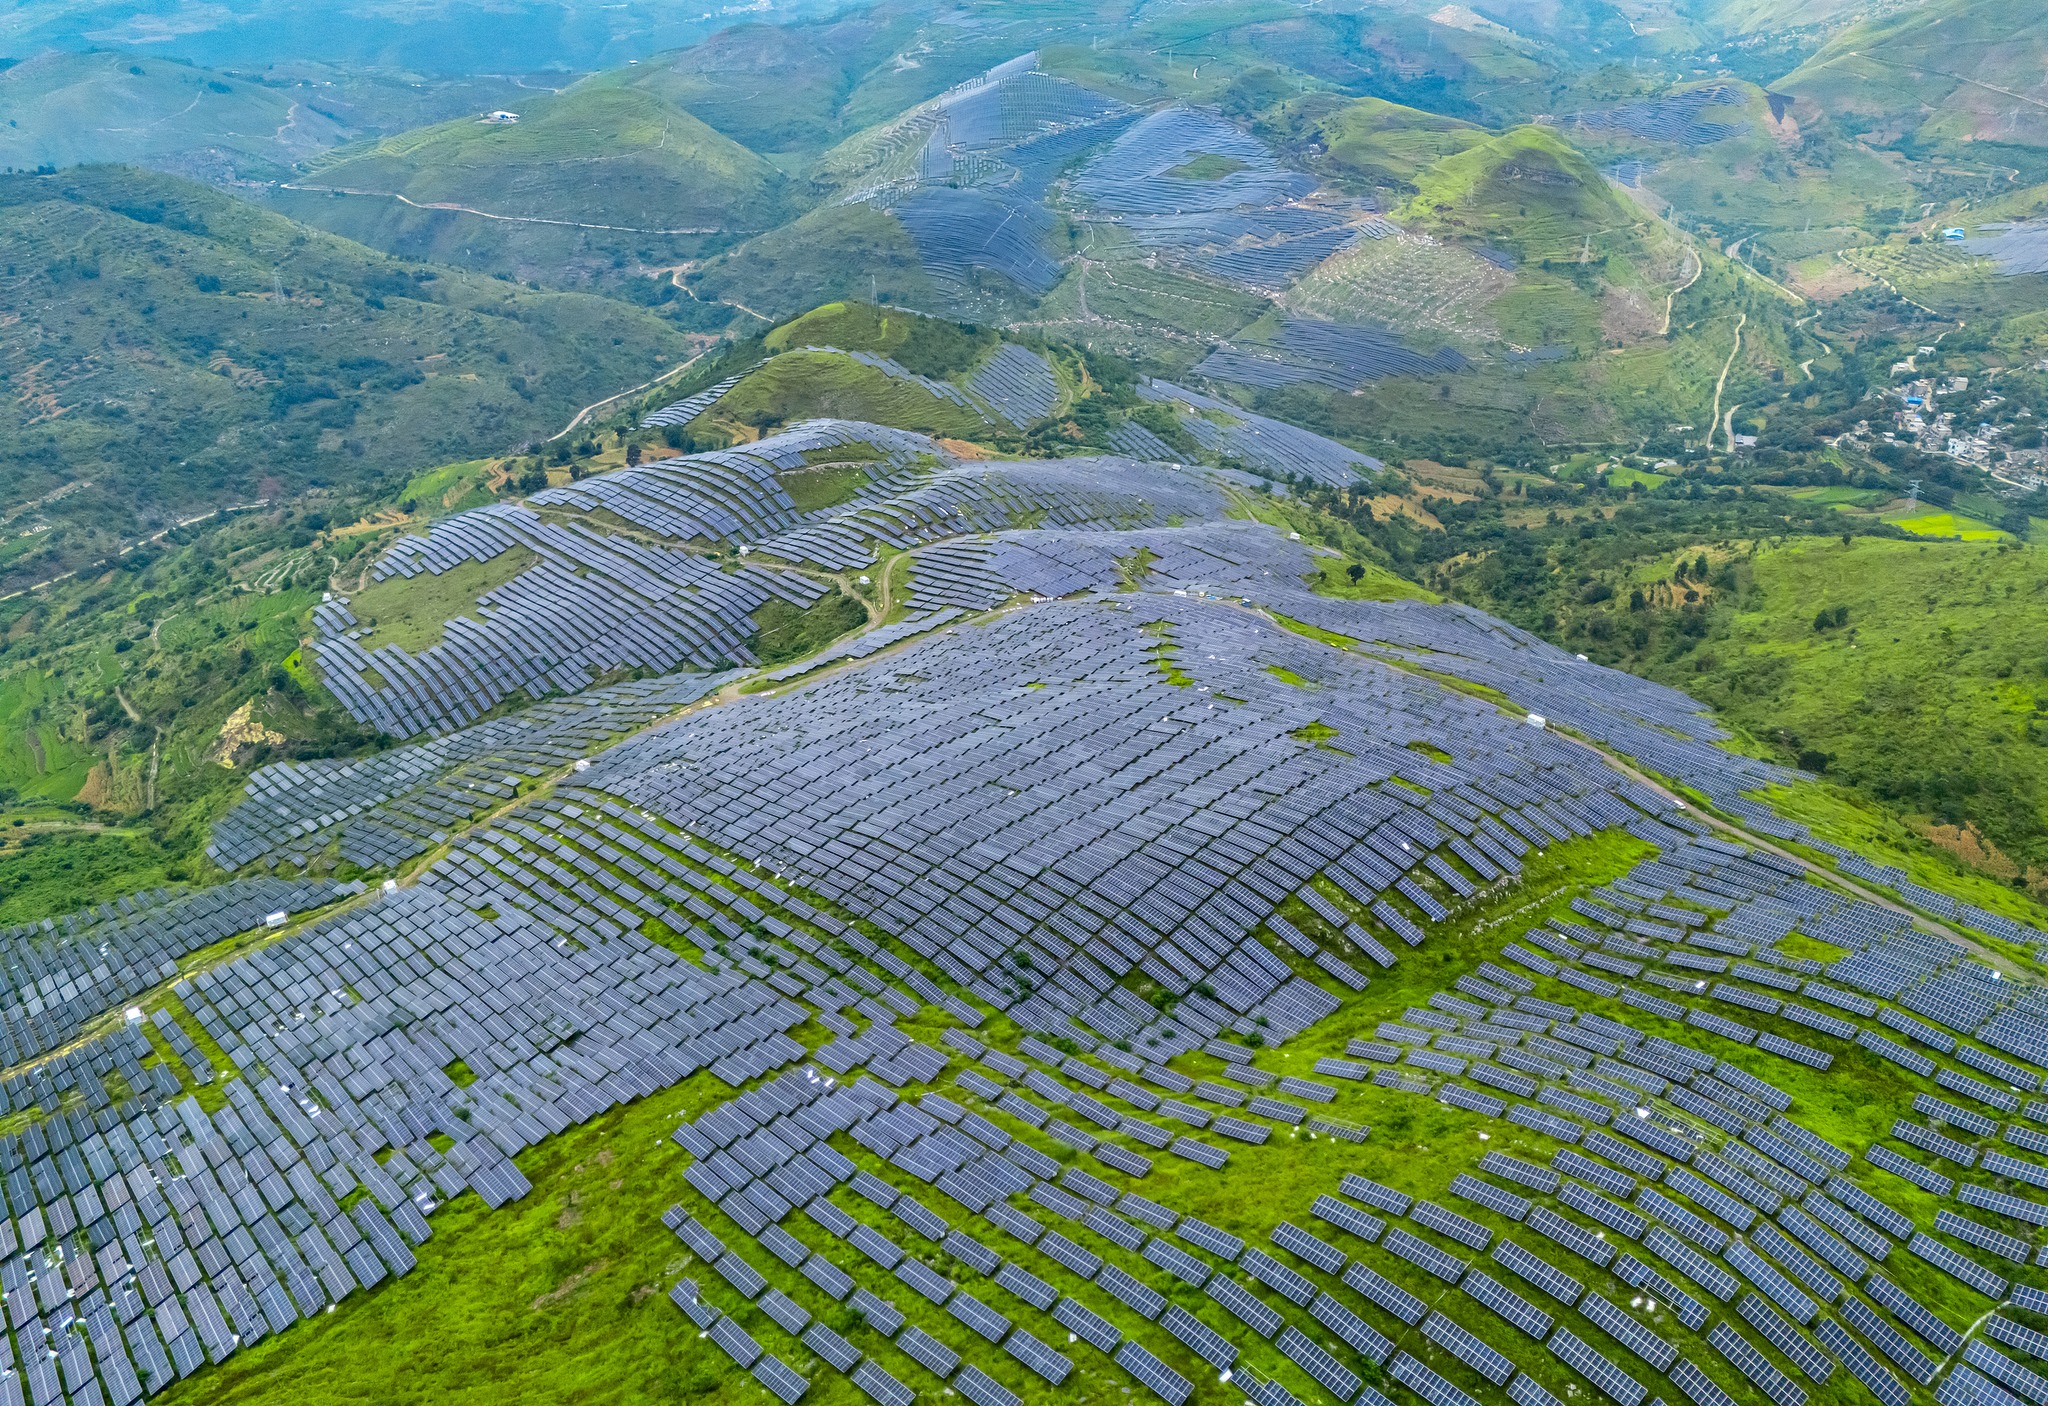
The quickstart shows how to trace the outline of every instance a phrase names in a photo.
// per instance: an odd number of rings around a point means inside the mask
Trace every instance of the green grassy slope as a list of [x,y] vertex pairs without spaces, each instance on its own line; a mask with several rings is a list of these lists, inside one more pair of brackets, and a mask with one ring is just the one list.
[[44,177],[0,177],[0,242],[8,251],[0,302],[13,315],[0,368],[0,449],[11,467],[0,487],[9,508],[69,486],[72,492],[35,510],[53,528],[7,556],[9,580],[33,580],[133,537],[143,524],[237,502],[401,480],[420,464],[449,461],[555,432],[583,405],[643,380],[686,354],[684,338],[651,314],[583,295],[543,294],[406,265],[197,185],[109,166]]
[[1290,136],[1294,145],[1311,144],[1322,149],[1313,156],[1317,171],[1350,187],[1411,189],[1415,176],[1438,161],[1486,140],[1488,133],[1475,124],[1372,97],[1340,103],[1326,96],[1283,105],[1267,119]]
[[1886,141],[1909,137],[1925,141],[1982,142],[2048,147],[2048,12],[2030,0],[1932,0],[1927,4],[1863,23],[1841,34],[1777,86],[1814,104],[1850,130],[1869,132]]
[[1758,85],[1719,77],[1676,86],[1647,82],[1636,95],[1588,105],[1595,112],[1619,102],[1669,100],[1703,88],[1720,88],[1736,100],[1711,104],[1705,111],[1707,120],[1741,129],[1719,140],[1695,146],[1573,124],[1565,131],[1570,140],[1604,168],[1629,159],[1639,163],[1647,201],[1680,213],[1691,226],[1729,234],[1749,234],[1758,229],[1815,229],[1897,213],[1922,202],[1913,178],[1924,173],[1889,161],[1845,136],[1831,116],[1810,102],[1774,103]]
[[[518,105],[519,121],[498,126],[467,117],[334,152],[313,166],[285,197],[290,212],[394,251],[445,258],[479,243],[495,255],[482,266],[545,282],[564,282],[564,254],[584,271],[624,262],[668,264],[746,233],[778,225],[796,211],[802,191],[768,162],[670,101],[612,72]],[[343,193],[348,199],[307,198],[329,192]]]
[[734,26],[689,49],[663,55],[636,70],[630,82],[693,113],[716,130],[757,152],[812,152],[824,149],[846,133],[845,108],[867,74],[918,35],[917,17],[901,5],[881,5],[849,13],[819,25],[746,24]]
[[869,204],[847,205],[830,204],[819,208],[782,227],[755,238],[685,277],[701,298],[727,300],[758,315],[754,325],[795,315],[826,299],[879,297],[916,306],[935,306],[944,300],[937,286],[924,271],[909,234],[895,217]]
[[744,379],[721,400],[714,413],[719,420],[766,429],[817,416],[871,421],[947,436],[983,438],[992,430],[980,414],[934,395],[913,382],[892,378],[879,370],[834,353],[794,351],[778,357]]
[[209,178],[275,178],[287,173],[292,164],[342,140],[346,130],[334,117],[259,84],[157,58],[110,52],[43,54],[0,72],[0,166],[26,169],[115,160]]
[[[1817,539],[1759,553],[1749,567],[1750,581],[1719,614],[1704,649],[1711,658],[1703,670],[1690,658],[1671,680],[1721,710],[1730,721],[1789,756],[1814,752],[1829,777],[1900,810],[1951,824],[1971,823],[2019,865],[2048,869],[2048,622],[2048,547],[1972,542],[1907,542],[1858,537],[1848,546]],[[1848,609],[1847,626],[1815,631],[1816,614],[1840,606]]]
[[[1415,192],[1395,215],[1404,228],[1434,237],[1435,244],[1389,239],[1358,245],[1320,268],[1296,296],[1305,308],[1323,313],[1371,315],[1377,307],[1419,298],[1412,316],[1416,326],[1470,345],[1502,339],[1512,345],[1568,347],[1583,353],[1633,343],[1660,331],[1664,296],[1684,280],[1691,258],[1680,239],[1652,215],[1624,199],[1586,158],[1547,127],[1525,126],[1496,135],[1408,124],[1400,135],[1419,134],[1421,149],[1406,153],[1412,162],[1440,142],[1453,148],[1430,164],[1410,167],[1402,182]],[[1435,283],[1443,286],[1434,304],[1423,294]],[[1410,319],[1382,314],[1380,319],[1405,327]],[[1380,137],[1371,148],[1377,155],[1388,143]],[[1367,110],[1369,124],[1385,115]]]

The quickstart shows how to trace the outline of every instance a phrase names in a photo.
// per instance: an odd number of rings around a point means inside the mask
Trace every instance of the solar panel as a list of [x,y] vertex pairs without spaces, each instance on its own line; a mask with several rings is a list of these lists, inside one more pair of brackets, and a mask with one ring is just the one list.
[[1577,1307],[1586,1318],[1638,1356],[1649,1362],[1661,1372],[1667,1370],[1678,1353],[1673,1346],[1639,1323],[1624,1311],[1597,1293],[1588,1293]]
[[809,1382],[791,1369],[779,1359],[768,1354],[755,1363],[752,1373],[756,1380],[788,1406],[794,1406],[808,1390]]
[[1389,1375],[1421,1396],[1431,1406],[1479,1406],[1472,1397],[1405,1352],[1399,1352],[1391,1359],[1387,1368]]
[[879,1406],[911,1406],[916,1394],[889,1373],[871,1361],[863,1361],[850,1377],[851,1382]]
[[1193,1217],[1183,1217],[1175,1232],[1183,1239],[1228,1261],[1234,1261],[1243,1249],[1244,1242],[1239,1238]]
[[1440,1312],[1433,1312],[1421,1323],[1421,1333],[1496,1385],[1503,1385],[1517,1370],[1513,1362]]
[[2002,1300],[2006,1292],[2008,1281],[1924,1233],[1916,1233],[1906,1246],[1913,1254],[1949,1274],[1970,1287],[1995,1300]]
[[1738,1371],[1743,1378],[1755,1384],[1778,1406],[1805,1406],[1807,1393],[1777,1368],[1759,1351],[1726,1323],[1715,1324],[1708,1340]]
[[1228,1370],[1237,1358],[1237,1349],[1218,1333],[1177,1305],[1170,1305],[1159,1320],[1161,1326],[1206,1361],[1220,1370]]
[[721,1348],[742,1368],[750,1367],[762,1354],[762,1350],[753,1338],[728,1317],[721,1317],[711,1327],[708,1335],[713,1342]]
[[1312,1299],[1316,1291],[1315,1287],[1308,1279],[1259,1250],[1249,1249],[1240,1255],[1238,1265],[1260,1282],[1282,1294],[1294,1303],[1305,1305]]
[[1344,1283],[1411,1326],[1426,1314],[1427,1309],[1422,1301],[1359,1261],[1352,1261],[1342,1276]]
[[1345,1195],[1396,1215],[1405,1214],[1413,1198],[1384,1185],[1347,1172],[1343,1177],[1340,1186]]
[[1516,1328],[1540,1341],[1546,1336],[1554,1322],[1553,1318],[1481,1271],[1473,1270],[1466,1275],[1461,1287],[1467,1294]]
[[757,1300],[757,1306],[779,1325],[792,1334],[799,1334],[812,1318],[809,1313],[780,1290],[771,1288]]
[[1580,1282],[1511,1240],[1504,1239],[1495,1246],[1492,1258],[1501,1265],[1568,1306],[1576,1303],[1585,1288]]
[[954,1287],[950,1281],[918,1260],[906,1258],[895,1267],[895,1276],[906,1285],[935,1304],[944,1304],[954,1291]]
[[863,1355],[851,1346],[844,1338],[822,1323],[815,1323],[800,1336],[803,1344],[834,1368],[842,1373],[850,1371]]
[[1873,1274],[1864,1284],[1865,1289],[1875,1301],[1946,1356],[1959,1351],[1963,1345],[1963,1335],[1882,1275]]
[[1822,1345],[1842,1363],[1852,1375],[1877,1397],[1882,1406],[1907,1406],[1911,1396],[1841,1325],[1830,1319],[1823,1319],[1814,1329]]
[[1886,1319],[1867,1304],[1852,1295],[1841,1304],[1844,1319],[1904,1372],[1923,1385],[1929,1384],[1940,1365],[1917,1347]]
[[1517,1196],[1469,1174],[1461,1171],[1452,1182],[1451,1191],[1456,1194],[1516,1221],[1525,1219],[1532,1204],[1528,1199]]
[[[1966,1204],[1979,1205],[2036,1225],[2048,1224],[2048,1206],[2038,1202],[2002,1194],[1973,1184],[1964,1184],[1957,1193]],[[2021,1164],[2020,1160],[1988,1152],[1983,1161],[1983,1170],[1992,1175],[2014,1177]],[[2016,1178],[2036,1185],[2048,1185],[2048,1171],[2026,1162],[2026,1176]]]
[[1127,1340],[1115,1351],[1114,1358],[1118,1365],[1170,1406],[1182,1406],[1193,1393],[1192,1384],[1133,1340]]
[[1004,1262],[993,1278],[999,1286],[1041,1311],[1049,1309],[1058,1297],[1057,1291],[1036,1275],[1012,1262]]
[[1122,1332],[1109,1321],[1072,1298],[1061,1298],[1052,1309],[1053,1318],[1077,1337],[1106,1353],[1113,1353],[1123,1339]]
[[1829,1302],[1837,1300],[1845,1289],[1841,1281],[1770,1223],[1758,1223],[1750,1233],[1753,1243],[1790,1272],[1795,1279],[1816,1295]]
[[1054,1386],[1061,1384],[1073,1370],[1073,1362],[1025,1330],[1015,1330],[1003,1345],[1004,1349],[1029,1369]]
[[900,1332],[896,1339],[897,1345],[915,1360],[942,1378],[950,1376],[961,1360],[957,1352],[914,1325]]
[[1308,1262],[1318,1269],[1331,1274],[1340,1273],[1348,1257],[1333,1246],[1291,1223],[1283,1222],[1271,1232],[1270,1238],[1274,1244]]
[[1648,1392],[1641,1384],[1567,1330],[1560,1328],[1553,1333],[1545,1347],[1568,1365],[1582,1374],[1600,1390],[1623,1406],[1638,1406]]
[[1578,1183],[1567,1181],[1559,1193],[1559,1200],[1568,1207],[1587,1215],[1628,1238],[1639,1240],[1648,1228],[1648,1222],[1642,1217]]
[[1788,1312],[1800,1324],[1811,1324],[1818,1312],[1817,1306],[1773,1266],[1742,1241],[1736,1240],[1724,1258],[1760,1290]]
[[1381,1363],[1392,1349],[1392,1342],[1341,1302],[1327,1293],[1321,1293],[1310,1306],[1311,1315],[1338,1338],[1372,1362]]
[[1093,1277],[1102,1264],[1100,1258],[1056,1232],[1047,1231],[1039,1238],[1036,1248],[1086,1280]]
[[1156,1319],[1165,1308],[1166,1299],[1153,1288],[1113,1265],[1105,1265],[1095,1281],[1098,1287],[1148,1319]]
[[1210,1279],[1205,1292],[1228,1312],[1264,1337],[1272,1337],[1282,1325],[1281,1315],[1262,1300],[1225,1275],[1219,1274]]
[[1418,1201],[1413,1209],[1412,1216],[1420,1224],[1477,1249],[1483,1250],[1491,1243],[1492,1232],[1480,1224],[1429,1201]]
[[1335,1357],[1291,1325],[1280,1332],[1275,1345],[1320,1385],[1331,1391],[1341,1401],[1348,1401],[1357,1393],[1363,1381]]
[[1617,1251],[1593,1233],[1544,1207],[1537,1207],[1526,1222],[1530,1229],[1562,1245],[1603,1268]]
[[1545,1194],[1554,1194],[1562,1183],[1557,1173],[1547,1168],[1498,1152],[1489,1152],[1479,1164],[1482,1171],[1532,1188]]
[[1689,1329],[1700,1331],[1710,1316],[1709,1309],[1662,1274],[1632,1256],[1620,1255],[1611,1268],[1619,1279],[1630,1286],[1644,1291],[1651,1298],[1653,1310],[1657,1300],[1665,1303]]
[[2009,1346],[2015,1347],[2037,1358],[2048,1359],[2048,1336],[1999,1315],[1995,1314],[1985,1320],[1982,1326],[1986,1335]]
[[949,1314],[991,1342],[999,1342],[1010,1326],[1008,1319],[967,1292],[961,1291],[954,1294],[946,1306]]
[[1560,1171],[1580,1178],[1613,1195],[1626,1198],[1634,1193],[1637,1184],[1633,1178],[1615,1171],[1571,1148],[1558,1150],[1552,1159],[1552,1166]]
[[1913,1219],[1896,1212],[1888,1205],[1846,1177],[1830,1177],[1827,1187],[1836,1199],[1884,1233],[1900,1240],[1913,1233]]
[[1459,1280],[1467,1266],[1465,1262],[1403,1230],[1395,1229],[1389,1231],[1381,1243],[1384,1249],[1435,1276],[1453,1284]]
[[975,1406],[1021,1406],[1021,1398],[972,1364],[967,1364],[955,1376],[951,1386]]
[[1937,1212],[1935,1229],[2020,1264],[2026,1264],[2032,1259],[2033,1249],[2030,1243],[1943,1208]]
[[1385,1222],[1362,1211],[1334,1197],[1325,1194],[1318,1196],[1312,1206],[1312,1214],[1330,1224],[1370,1242],[1376,1242],[1385,1229]]
[[1735,1406],[1734,1399],[1689,1359],[1683,1359],[1669,1373],[1672,1384],[1698,1406]]

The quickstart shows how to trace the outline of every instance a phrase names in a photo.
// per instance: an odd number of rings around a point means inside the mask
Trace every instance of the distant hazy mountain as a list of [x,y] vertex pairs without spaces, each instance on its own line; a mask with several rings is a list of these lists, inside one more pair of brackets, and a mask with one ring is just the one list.
[[[213,66],[247,66],[301,59],[402,68],[430,74],[523,73],[552,68],[583,72],[696,41],[734,22],[736,11],[720,6],[673,6],[653,0],[596,3],[592,0],[459,0],[426,6],[390,6],[371,0],[260,0],[226,7],[187,0],[105,0],[76,4],[60,0],[31,0],[0,15],[0,51],[18,56],[54,49],[101,47],[140,48]],[[831,0],[762,0],[745,11],[754,18],[782,21],[839,9]]]

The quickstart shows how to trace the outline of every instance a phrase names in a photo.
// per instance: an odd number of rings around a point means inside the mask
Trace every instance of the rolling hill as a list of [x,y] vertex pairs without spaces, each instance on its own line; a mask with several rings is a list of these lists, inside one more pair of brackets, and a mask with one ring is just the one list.
[[12,578],[43,576],[166,520],[234,503],[319,492],[343,502],[367,484],[558,430],[581,405],[638,382],[685,356],[685,338],[651,314],[587,295],[542,293],[398,261],[199,185],[122,167],[91,167],[54,176],[0,177],[0,241],[8,250],[5,304],[13,312],[0,347],[0,442],[10,466],[5,503],[11,509],[68,486],[71,491],[34,511],[49,531],[11,539],[4,566]]
[[1274,118],[1291,133],[1295,142],[1321,147],[1317,168],[1347,185],[1369,190],[1382,186],[1409,190],[1416,175],[1439,160],[1484,141],[1488,133],[1479,125],[1368,96],[1330,108],[1328,99],[1286,106]]
[[277,195],[279,209],[407,257],[438,258],[559,285],[628,263],[668,264],[786,220],[798,209],[803,187],[754,153],[661,96],[633,86],[614,72],[522,104],[515,120],[496,124],[468,117],[334,152]]
[[272,63],[253,70],[211,70],[151,53],[97,49],[85,52],[49,51],[0,69],[0,167],[25,169],[100,163],[131,164],[223,184],[287,179],[295,165],[348,141],[503,108],[533,95],[535,84],[511,76],[434,77],[392,69],[346,68],[311,62]]
[[0,166],[29,169],[99,162],[129,163],[211,180],[278,178],[296,163],[344,140],[348,131],[335,117],[265,86],[159,58],[112,52],[73,54],[52,51],[0,71]]
[[1918,8],[1861,23],[1840,34],[1778,85],[1845,128],[1886,144],[1903,141],[2048,147],[2048,12],[2026,0],[1932,0]]

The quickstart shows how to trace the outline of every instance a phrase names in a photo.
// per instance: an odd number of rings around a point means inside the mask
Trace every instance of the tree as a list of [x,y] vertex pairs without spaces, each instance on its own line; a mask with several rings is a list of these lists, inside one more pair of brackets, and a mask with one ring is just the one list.
[[1354,563],[1347,568],[1347,574],[1352,584],[1356,585],[1361,581],[1365,571],[1362,565]]

